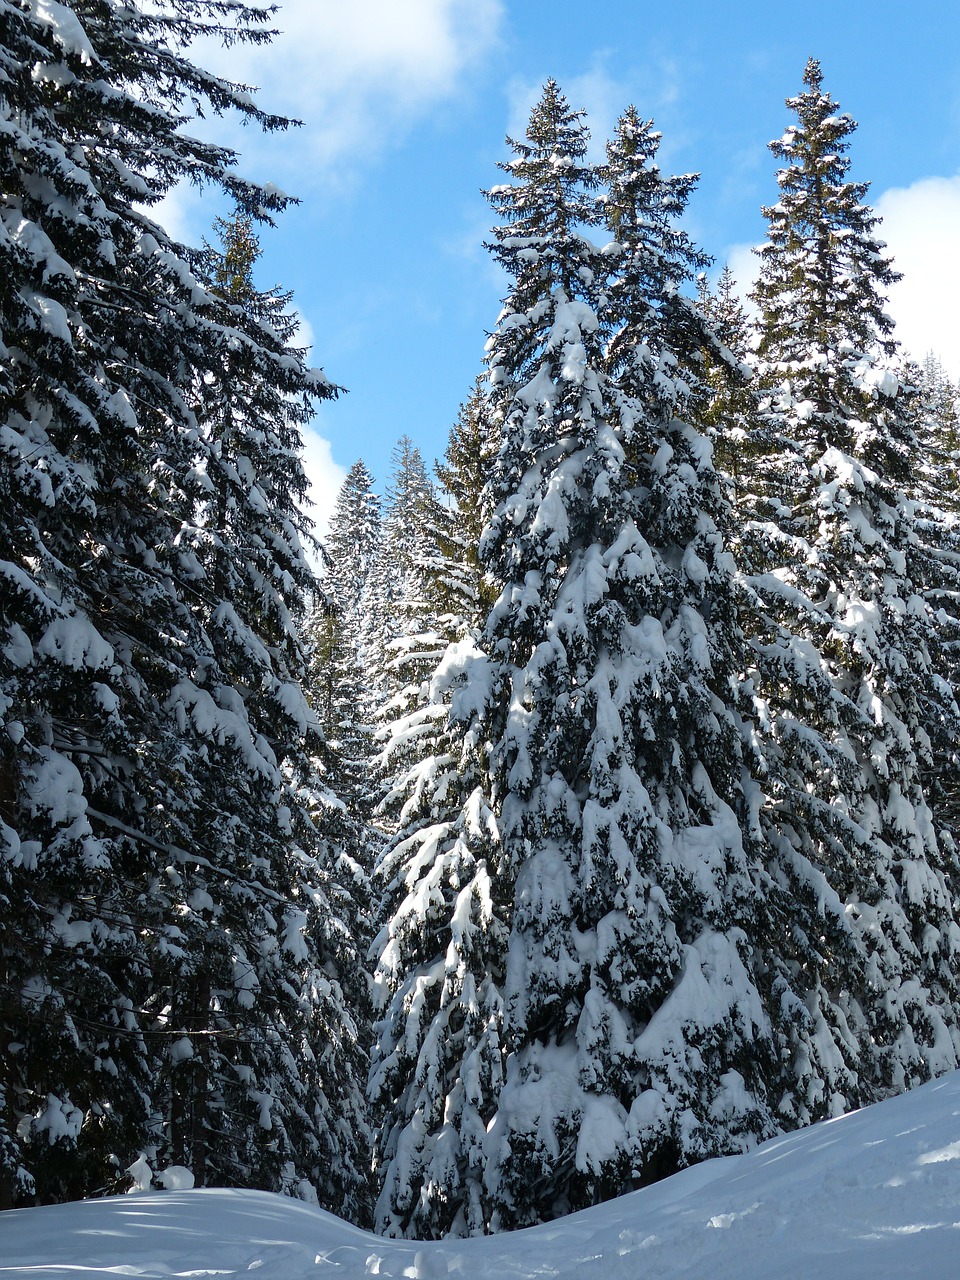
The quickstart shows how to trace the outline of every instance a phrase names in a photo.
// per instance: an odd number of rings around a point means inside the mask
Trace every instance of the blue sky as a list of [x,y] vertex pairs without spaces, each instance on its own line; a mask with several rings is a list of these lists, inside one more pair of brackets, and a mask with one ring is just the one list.
[[[662,168],[702,174],[685,227],[706,250],[744,275],[751,269],[748,247],[764,238],[760,204],[775,200],[775,162],[765,146],[790,120],[783,98],[800,91],[804,64],[811,54],[821,60],[826,88],[859,123],[852,150],[854,176],[871,182],[871,200],[884,216],[883,234],[907,278],[890,299],[900,338],[918,356],[933,347],[960,377],[960,319],[950,308],[960,296],[960,7],[945,2],[838,4],[813,0],[778,11],[766,3],[683,0],[673,6],[592,0],[285,0],[275,21],[283,33],[269,48],[197,49],[196,59],[233,78],[259,86],[262,105],[303,119],[305,127],[267,140],[229,120],[200,122],[196,130],[229,142],[242,152],[242,172],[277,183],[303,201],[262,237],[261,284],[289,287],[314,343],[313,360],[350,393],[322,410],[306,448],[321,517],[351,462],[361,456],[383,486],[395,440],[408,433],[429,461],[442,454],[450,425],[482,364],[483,343],[496,318],[505,283],[481,245],[492,222],[480,189],[499,181],[496,161],[507,158],[504,133],[519,133],[544,80],[554,76],[574,106],[586,106],[598,153],[618,114],[631,101],[662,130]],[[207,233],[216,206],[179,191],[160,210],[171,229],[194,240]]]

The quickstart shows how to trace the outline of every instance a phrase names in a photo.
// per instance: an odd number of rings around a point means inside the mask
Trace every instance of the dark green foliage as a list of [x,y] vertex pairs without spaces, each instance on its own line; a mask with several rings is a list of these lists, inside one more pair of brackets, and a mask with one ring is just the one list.
[[[355,1086],[357,1032],[346,1013],[339,975],[359,968],[336,912],[337,849],[312,824],[313,776],[306,747],[315,731],[300,689],[304,658],[296,635],[311,574],[304,560],[299,426],[331,384],[304,365],[284,296],[253,287],[254,224],[286,201],[237,177],[230,152],[189,138],[185,112],[232,107],[269,129],[286,123],[257,109],[246,93],[190,65],[180,51],[193,36],[261,40],[265,12],[239,3],[171,3],[147,12],[82,0],[42,15],[15,0],[0,3],[0,98],[12,127],[0,137],[4,235],[0,238],[1,480],[0,705],[3,716],[1,889],[7,926],[1,948],[3,1065],[0,1184],[4,1201],[55,1200],[121,1188],[134,1157],[189,1165],[198,1181],[270,1187],[359,1205],[363,1196],[364,1130]],[[224,253],[176,247],[143,211],[183,176],[220,185],[238,204]]]
[[[753,846],[741,836],[737,817],[746,807],[738,728],[728,703],[737,654],[730,561],[717,523],[726,510],[709,443],[694,425],[707,397],[702,350],[724,353],[695,305],[680,292],[705,260],[675,223],[694,180],[661,176],[656,160],[659,135],[631,109],[621,118],[602,171],[582,174],[580,188],[552,181],[551,170],[573,175],[586,149],[586,130],[549,83],[527,133],[531,147],[508,166],[515,183],[494,193],[504,221],[495,251],[515,280],[490,346],[491,406],[502,442],[486,494],[492,513],[482,544],[483,562],[502,588],[481,635],[503,700],[486,704],[492,794],[500,821],[505,890],[512,895],[504,1035],[510,1056],[492,1139],[488,1184],[494,1189],[494,1225],[522,1226],[574,1210],[774,1129],[765,1087],[772,1054],[770,1024],[750,972],[752,935],[763,912]],[[593,243],[601,216],[617,240],[601,248]]]
[[863,202],[867,184],[849,181],[848,139],[855,126],[822,88],[820,67],[812,60],[805,71],[805,92],[787,101],[798,120],[770,149],[787,164],[779,172],[780,200],[766,211],[769,226],[758,286],[760,400],[743,494],[743,556],[752,592],[753,708],[767,770],[760,820],[773,853],[774,913],[780,922],[771,979],[800,991],[803,1005],[781,1026],[785,1122],[804,1123],[905,1087],[955,1064],[957,927],[951,887],[956,871],[949,848],[939,845],[926,786],[934,766],[933,732],[955,723],[956,707],[938,671],[938,635],[928,606],[919,594],[923,557],[907,488],[917,449],[917,398],[899,361],[884,307],[886,290],[898,277],[873,234],[878,219]]
[[438,472],[454,508],[434,500],[418,503],[423,589],[432,610],[433,629],[420,643],[432,648],[420,686],[412,687],[402,711],[389,721],[381,760],[387,783],[378,814],[391,836],[376,868],[383,894],[381,931],[375,945],[377,996],[381,1011],[369,1085],[379,1129],[374,1153],[381,1190],[377,1208],[377,1227],[390,1234],[433,1237],[484,1232],[490,1220],[489,1197],[484,1185],[486,1132],[502,1088],[502,1000],[499,988],[507,933],[501,903],[494,899],[492,878],[500,856],[496,821],[484,794],[484,745],[469,729],[476,678],[486,663],[475,647],[476,628],[489,587],[478,561],[483,485],[495,447],[488,426],[487,397],[479,382],[451,432],[447,454]]

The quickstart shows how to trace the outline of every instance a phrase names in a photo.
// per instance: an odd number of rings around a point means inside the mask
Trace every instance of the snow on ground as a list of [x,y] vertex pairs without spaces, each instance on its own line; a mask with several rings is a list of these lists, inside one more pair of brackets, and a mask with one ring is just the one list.
[[373,1276],[419,1280],[620,1280],[706,1278],[713,1280],[901,1280],[953,1280],[960,1275],[960,1072],[895,1099],[765,1144],[748,1155],[707,1162],[645,1190],[545,1226],[498,1237],[427,1244],[383,1240],[306,1205],[264,1193],[223,1190],[144,1192],[111,1199],[0,1214],[0,1276],[6,1280],[114,1280],[117,1275],[152,1278],[256,1275],[256,1280],[353,1280]]

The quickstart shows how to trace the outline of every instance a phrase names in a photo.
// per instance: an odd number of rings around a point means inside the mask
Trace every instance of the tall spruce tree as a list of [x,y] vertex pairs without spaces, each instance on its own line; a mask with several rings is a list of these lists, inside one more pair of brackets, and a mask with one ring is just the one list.
[[373,488],[373,477],[362,460],[357,460],[350,469],[341,489],[325,541],[331,561],[329,580],[331,586],[342,600],[342,609],[347,616],[354,615],[360,610],[365,588],[379,549],[381,530],[381,503]]
[[925,404],[947,453],[956,463],[956,454],[960,445],[960,386],[951,379],[939,357],[931,350],[924,358],[919,373],[918,383],[924,398]]
[[[949,683],[954,698],[960,701],[960,392],[934,354],[929,352],[921,367],[909,364],[906,375],[918,390],[920,403],[916,415],[917,448],[913,455],[910,490],[917,541],[914,558],[916,583],[930,610],[937,629],[941,661],[937,668]],[[936,819],[945,837],[955,842],[960,834],[960,773],[955,730],[936,701],[929,706],[933,757],[929,789]]]
[[[704,261],[676,224],[694,180],[662,176],[655,160],[660,136],[631,109],[622,117],[600,176],[586,162],[587,130],[551,81],[508,168],[512,182],[490,193],[502,220],[494,253],[515,281],[490,345],[490,379],[503,442],[489,486],[495,509],[483,541],[484,564],[503,586],[486,625],[482,646],[503,665],[504,697],[490,726],[492,793],[501,821],[503,875],[513,900],[506,980],[507,1079],[491,1136],[489,1181],[498,1226],[522,1226],[585,1206],[696,1159],[741,1147],[775,1128],[766,1088],[774,1051],[769,1018],[751,973],[751,936],[763,914],[761,878],[739,829],[746,802],[738,727],[729,707],[736,658],[730,561],[717,522],[725,507],[707,441],[694,425],[706,392],[697,376],[703,346],[720,349],[693,303],[679,291]],[[616,240],[601,249],[588,238],[602,211]],[[599,204],[592,194],[601,175],[607,189]]]
[[[361,634],[361,652],[371,680],[373,703],[378,716],[388,719],[396,717],[421,682],[427,665],[417,656],[422,644],[418,638],[431,630],[432,607],[427,598],[425,568],[435,553],[433,530],[434,487],[419,449],[407,435],[399,440],[393,452],[387,488],[380,546],[368,577]],[[434,652],[436,645],[427,640],[427,648]]]
[[295,632],[309,575],[301,550],[299,433],[310,400],[333,389],[291,346],[292,324],[279,295],[232,296],[236,277],[223,258],[174,244],[144,211],[183,176],[221,186],[236,202],[242,219],[269,217],[287,198],[239,178],[232,153],[189,136],[185,103],[238,112],[271,130],[287,123],[260,110],[245,91],[193,66],[182,50],[202,35],[257,42],[269,37],[263,10],[240,3],[34,6],[0,2],[0,158],[5,192],[0,243],[0,414],[3,424],[0,702],[3,715],[0,889],[8,924],[0,951],[3,1044],[0,1113],[0,1203],[63,1199],[117,1187],[137,1153],[189,1164],[199,1179],[309,1192],[331,1159],[344,1159],[351,1187],[358,1158],[345,1064],[355,1039],[331,963],[344,937],[324,890],[328,853],[307,815],[304,740],[310,724],[299,685],[303,662]]
[[428,567],[428,590],[441,614],[448,618],[447,629],[453,638],[464,630],[481,622],[493,601],[479,558],[479,545],[486,518],[483,495],[491,463],[497,453],[498,439],[491,417],[488,391],[482,378],[477,378],[471,396],[461,407],[457,420],[451,429],[444,459],[434,467],[446,500],[436,506],[436,561]]
[[369,775],[375,750],[371,720],[372,702],[361,644],[371,576],[379,553],[381,537],[380,499],[373,491],[373,477],[360,459],[351,468],[341,488],[324,542],[326,561],[309,623],[311,651],[310,699],[317,712],[327,740],[327,762],[334,791],[347,803],[355,819],[362,824],[367,821],[372,800]]
[[484,391],[479,382],[452,430],[444,462],[437,470],[454,507],[431,504],[434,551],[422,564],[426,595],[436,611],[437,636],[446,646],[440,661],[402,714],[390,723],[383,754],[391,782],[380,811],[393,832],[376,869],[383,894],[383,925],[375,947],[375,978],[381,1011],[371,1065],[370,1090],[377,1122],[378,1228],[390,1234],[435,1237],[483,1232],[491,1213],[484,1189],[486,1128],[493,1116],[502,1081],[500,980],[507,930],[491,884],[498,853],[497,826],[484,791],[483,741],[467,731],[471,702],[485,664],[474,643],[486,586],[477,557],[483,481],[491,456]]
[[[314,578],[302,550],[306,480],[300,460],[300,425],[312,415],[311,393],[335,393],[320,373],[304,366],[304,352],[293,347],[297,325],[288,294],[256,288],[252,274],[260,252],[251,217],[242,213],[218,223],[223,250],[209,250],[204,267],[214,299],[207,365],[199,371],[196,412],[205,449],[191,476],[197,485],[195,524],[181,534],[182,555],[192,551],[202,574],[190,608],[210,646],[193,681],[179,684],[171,703],[183,720],[182,706],[212,716],[205,700],[243,720],[264,758],[254,779],[213,711],[214,746],[202,736],[187,770],[197,808],[183,828],[217,852],[214,876],[234,881],[227,894],[201,869],[192,892],[214,902],[178,970],[197,968],[183,995],[171,976],[171,1017],[209,1037],[209,1051],[174,1057],[170,1093],[173,1156],[201,1181],[313,1185],[329,1204],[360,1208],[365,1192],[366,1136],[358,1082],[365,1068],[360,1029],[346,1010],[347,996],[359,1015],[366,991],[352,928],[367,890],[357,859],[361,840],[314,769],[322,739],[300,689],[307,669],[299,635]],[[249,968],[234,992],[224,986],[224,974]],[[251,1123],[251,1101],[257,1104],[257,1125],[272,1134],[266,1145]],[[331,1179],[330,1164],[341,1166],[341,1176]]]
[[703,416],[714,445],[714,462],[719,472],[728,478],[731,488],[731,500],[736,505],[738,488],[744,481],[748,467],[751,435],[755,422],[757,398],[752,368],[753,327],[737,292],[736,282],[729,265],[725,265],[714,290],[710,289],[706,273],[701,273],[698,282],[698,303],[714,334],[726,350],[719,356],[708,348],[702,353],[705,362],[704,375],[712,393]]
[[946,727],[955,725],[956,708],[938,672],[936,630],[921,594],[918,534],[906,496],[916,444],[916,399],[902,374],[884,305],[886,291],[898,277],[875,234],[878,219],[864,202],[867,184],[849,180],[848,140],[856,125],[824,90],[818,62],[807,63],[803,92],[787,102],[798,118],[770,148],[780,161],[778,202],[765,210],[769,229],[754,297],[760,311],[759,373],[764,395],[752,443],[755,501],[744,545],[756,607],[753,623],[755,706],[768,766],[761,817],[775,860],[771,863],[782,942],[768,978],[800,994],[802,1003],[779,1029],[783,1123],[801,1124],[896,1091],[956,1064],[957,932],[955,913],[956,865],[938,840],[924,784]]

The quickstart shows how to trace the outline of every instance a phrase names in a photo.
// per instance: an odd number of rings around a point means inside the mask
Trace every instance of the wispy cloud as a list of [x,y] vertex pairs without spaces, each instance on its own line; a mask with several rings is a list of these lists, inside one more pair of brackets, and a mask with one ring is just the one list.
[[223,213],[223,198],[211,189],[201,189],[187,182],[181,182],[176,185],[158,202],[145,210],[148,216],[163,227],[172,238],[186,244],[198,244],[202,236],[213,239],[212,224],[218,213]]
[[[347,470],[333,459],[331,442],[325,434],[325,409],[321,407],[312,421],[303,428],[303,446],[302,459],[309,486],[308,496],[312,505],[309,510],[315,533],[323,539],[341,487],[346,477]],[[292,345],[306,348],[309,354],[315,339],[314,329],[309,320],[297,309],[293,309],[298,325]]]
[[505,0],[324,0],[286,0],[276,18],[280,33],[269,46],[197,47],[198,60],[225,77],[259,86],[258,100],[266,108],[304,121],[293,143],[272,151],[250,133],[237,131],[228,141],[257,157],[272,155],[273,163],[296,171],[298,189],[316,183],[342,182],[356,167],[402,135],[421,116],[460,91],[465,74],[497,44],[502,24]]
[[738,294],[749,314],[755,314],[755,310],[747,295],[756,282],[759,271],[759,260],[752,245],[745,243],[730,245],[724,253],[718,256],[711,274],[715,279],[725,266],[729,267],[735,281]]
[[[603,159],[606,140],[612,135],[618,118],[628,105],[635,103],[643,116],[655,115],[675,101],[680,91],[676,63],[664,61],[644,77],[645,83],[639,86],[635,80],[611,75],[607,68],[608,55],[601,51],[593,55],[589,69],[581,74],[558,80],[560,88],[572,108],[584,108],[591,135],[590,154],[592,159]],[[513,138],[523,138],[532,108],[538,100],[542,91],[542,83],[515,77],[507,86],[509,116],[507,132]]]

